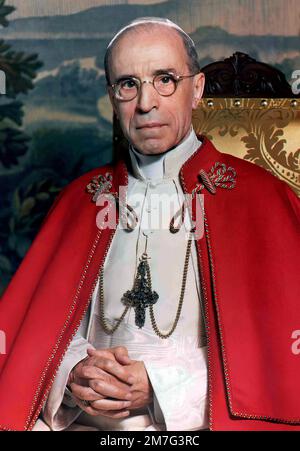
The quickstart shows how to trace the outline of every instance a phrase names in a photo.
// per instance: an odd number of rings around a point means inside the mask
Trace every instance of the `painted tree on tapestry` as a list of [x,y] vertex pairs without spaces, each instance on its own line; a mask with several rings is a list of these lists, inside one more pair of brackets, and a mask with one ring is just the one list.
[[[37,55],[27,55],[22,52],[15,51],[4,40],[0,40],[0,69],[4,72],[6,79],[6,96],[1,98],[0,113],[1,128],[0,131],[0,161],[5,168],[9,168],[18,163],[18,158],[26,153],[27,147],[28,136],[22,132],[19,128],[22,124],[23,111],[22,110],[22,102],[15,100],[20,93],[25,94],[34,87],[32,81],[36,74],[36,72],[43,64],[37,60]],[[6,16],[12,12],[16,8],[4,4],[6,0],[0,0],[0,24],[5,27],[9,25]]]
[[[56,196],[63,187],[83,173],[110,161],[112,152],[112,133],[110,119],[101,113],[107,103],[105,95],[106,89],[104,74],[98,69],[82,67],[78,58],[68,57],[67,40],[56,48],[57,40],[50,39],[41,41],[45,46],[43,55],[38,47],[37,55],[27,50],[35,47],[36,41],[16,40],[8,38],[11,29],[15,28],[17,20],[8,21],[6,17],[16,9],[6,4],[5,0],[0,0],[0,71],[6,75],[6,95],[0,95],[0,287],[0,295],[4,290],[27,252]],[[60,55],[63,48],[63,56],[53,74],[47,65],[48,54]],[[94,53],[98,52],[97,45]],[[4,35],[3,28],[7,29]]]
[[[0,40],[0,69],[5,76],[5,95],[0,95],[0,162],[1,188],[0,213],[0,271],[1,275],[0,288],[0,293],[23,257],[30,243],[28,225],[24,228],[24,221],[30,210],[30,199],[26,196],[21,200],[21,196],[18,190],[4,189],[5,181],[9,179],[4,176],[10,171],[13,172],[13,168],[17,166],[21,157],[25,156],[28,149],[29,136],[22,131],[23,104],[18,98],[21,94],[26,95],[33,87],[33,80],[42,64],[38,59],[37,55],[16,51],[8,44],[4,40]],[[4,4],[6,0],[0,0],[0,24],[4,27],[8,26],[7,16],[16,8]],[[16,234],[22,231],[19,240]]]

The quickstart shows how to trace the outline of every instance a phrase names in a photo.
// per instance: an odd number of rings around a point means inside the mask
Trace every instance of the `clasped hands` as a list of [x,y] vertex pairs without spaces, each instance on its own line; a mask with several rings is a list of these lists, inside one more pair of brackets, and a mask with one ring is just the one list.
[[120,346],[120,347],[105,349],[87,349],[88,356],[77,364],[71,372],[68,381],[68,385],[70,388],[78,406],[87,413],[93,416],[100,415],[117,419],[126,417],[130,414],[130,410],[137,409],[146,406],[152,401],[153,391],[143,362],[135,360],[129,359],[127,348]]

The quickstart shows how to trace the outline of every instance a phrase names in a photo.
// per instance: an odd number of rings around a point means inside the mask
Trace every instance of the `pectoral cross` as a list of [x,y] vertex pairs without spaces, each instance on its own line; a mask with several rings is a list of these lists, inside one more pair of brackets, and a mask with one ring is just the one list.
[[127,306],[134,307],[135,311],[135,323],[140,329],[145,325],[146,309],[147,307],[156,303],[159,297],[159,295],[154,291],[152,291],[151,278],[150,269],[148,261],[149,258],[147,254],[147,240],[145,250],[145,251],[140,258],[140,262],[137,269],[137,273],[132,290],[128,290],[123,296],[121,300]]

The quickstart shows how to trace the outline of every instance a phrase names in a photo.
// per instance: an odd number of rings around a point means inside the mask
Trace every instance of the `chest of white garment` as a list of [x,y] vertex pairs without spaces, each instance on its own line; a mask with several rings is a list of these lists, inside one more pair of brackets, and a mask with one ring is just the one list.
[[[144,233],[148,236],[147,246],[152,282],[152,290],[156,291],[159,297],[153,308],[157,324],[162,333],[168,332],[174,323],[179,303],[184,269],[184,265],[190,225],[188,220],[184,222],[178,233],[172,234],[169,229],[170,220],[181,207],[184,197],[178,180],[169,178],[153,181],[139,180],[129,175],[127,203],[134,208],[138,218],[137,226],[130,232],[121,227],[117,228],[104,264],[104,307],[105,317],[111,326],[120,318],[125,307],[121,300],[125,292],[132,289],[140,259],[145,250],[146,240]],[[193,241],[187,276],[184,300],[180,316],[176,329],[169,338],[163,339],[157,336],[152,327],[148,307],[144,327],[140,329],[135,325],[135,310],[131,307],[114,335],[107,335],[103,330],[100,323],[98,291],[98,283],[95,289],[92,304],[92,321],[90,332],[94,347],[104,347],[126,345],[132,358],[138,358],[155,348],[156,358],[162,357],[172,347],[175,354],[206,345],[199,285],[199,277],[195,244]]]

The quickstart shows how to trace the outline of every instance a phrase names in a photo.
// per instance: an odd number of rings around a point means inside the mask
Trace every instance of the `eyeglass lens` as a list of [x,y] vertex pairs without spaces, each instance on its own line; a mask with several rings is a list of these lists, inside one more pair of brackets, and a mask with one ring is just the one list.
[[[131,79],[122,80],[118,82],[116,88],[116,92],[119,98],[126,100],[130,100],[137,96],[141,83],[139,80],[131,78]],[[173,94],[176,88],[176,80],[169,74],[161,74],[154,77],[153,82],[154,87],[160,95],[167,96]]]

